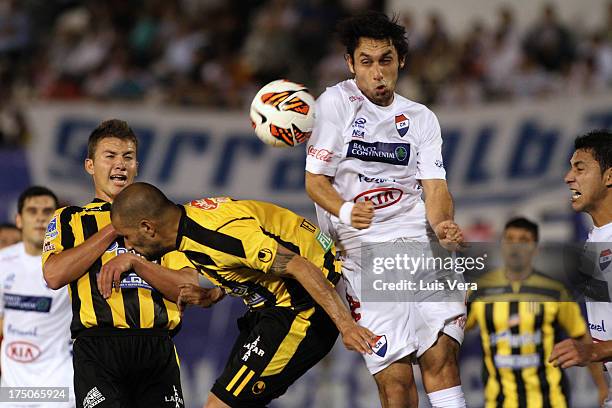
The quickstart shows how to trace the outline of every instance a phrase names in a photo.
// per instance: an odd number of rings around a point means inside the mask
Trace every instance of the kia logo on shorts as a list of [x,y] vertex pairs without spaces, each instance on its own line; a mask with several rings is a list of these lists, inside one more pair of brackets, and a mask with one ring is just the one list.
[[370,201],[374,204],[374,209],[381,209],[390,206],[399,202],[403,194],[402,190],[395,188],[385,188],[383,187],[365,191],[356,196],[353,201],[356,203],[360,201]]
[[23,341],[16,341],[8,344],[6,348],[6,353],[9,358],[15,361],[22,363],[29,363],[34,361],[40,356],[41,352],[39,348],[35,345],[31,343]]

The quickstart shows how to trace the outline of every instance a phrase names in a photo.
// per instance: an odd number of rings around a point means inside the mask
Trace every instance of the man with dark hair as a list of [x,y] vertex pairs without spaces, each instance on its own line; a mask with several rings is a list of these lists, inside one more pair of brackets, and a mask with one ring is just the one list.
[[[570,337],[582,343],[591,342],[579,305],[573,301],[563,284],[535,270],[533,266],[533,260],[537,252],[538,234],[538,225],[524,217],[510,219],[505,225],[502,237],[502,249],[503,267],[487,273],[478,280],[478,290],[471,294],[468,309],[467,329],[479,326],[484,356],[483,363],[483,376],[485,383],[485,407],[510,407],[525,408],[531,406],[570,407],[567,380],[563,371],[548,362],[554,340],[561,335],[561,328]],[[592,365],[591,373],[599,391],[600,404],[607,393],[607,386],[600,370]]]
[[[250,310],[238,322],[240,333],[224,370],[213,386],[206,404],[206,408],[245,407],[266,407],[273,399],[282,395],[293,382],[323,358],[333,347],[339,331],[347,349],[370,354],[374,335],[367,329],[356,324],[334,288],[341,276],[332,241],[309,221],[286,209],[264,202],[223,198],[204,198],[183,206],[172,203],[154,186],[144,183],[135,183],[120,193],[114,201],[111,215],[113,226],[124,237],[126,245],[148,258],[157,257],[174,250],[184,253],[200,272],[218,286],[207,296],[198,296],[193,303],[206,307],[220,300],[225,293],[241,297]],[[106,297],[111,291],[111,282],[117,280],[127,269],[158,269],[162,274],[165,269],[128,252],[118,257],[103,267],[99,284]],[[199,294],[205,290],[191,285],[188,289]],[[189,293],[184,297],[180,298],[191,303]]]
[[[56,403],[58,407],[74,407],[75,403],[72,388],[73,375],[70,334],[69,330],[71,309],[67,288],[55,292],[47,287],[42,277],[41,264],[41,256],[46,227],[58,205],[58,200],[54,193],[47,188],[35,186],[25,190],[19,197],[16,224],[22,230],[23,241],[8,247],[0,251],[0,335],[4,335],[0,352],[0,361],[2,370],[1,387],[66,387],[70,389],[60,396],[65,401]],[[22,404],[5,401],[2,406],[22,406]],[[41,408],[45,404],[27,405]]]
[[21,240],[21,233],[15,224],[9,223],[2,223],[0,226],[0,249],[1,249],[14,244]]
[[101,267],[118,255],[127,252],[123,241],[110,224],[111,203],[122,190],[133,182],[137,172],[137,138],[125,121],[111,119],[101,123],[90,135],[85,169],[92,177],[95,190],[95,199],[82,207],[72,206],[60,209],[56,212],[47,229],[43,259],[44,277],[49,287],[56,289],[69,285],[72,302],[73,316],[71,325],[72,337],[79,340],[74,345],[75,393],[78,407],[155,407],[183,405],[179,368],[174,345],[171,338],[180,328],[181,316],[176,304],[180,283],[197,283],[197,274],[185,257],[178,253],[171,253],[156,261],[179,272],[159,274],[156,270],[140,272],[129,271],[117,285],[117,291],[105,298],[98,290],[96,283]]
[[[571,167],[564,179],[571,192],[571,206],[575,212],[585,212],[591,216],[594,225],[589,234],[585,248],[583,267],[582,273],[589,277],[585,291],[587,313],[591,335],[595,343],[585,344],[569,339],[556,344],[550,359],[556,364],[564,368],[576,365],[584,365],[594,362],[603,362],[608,374],[610,387],[612,387],[612,330],[608,329],[612,326],[612,281],[610,277],[612,272],[612,230],[612,132],[605,130],[596,130],[579,137],[575,141],[575,150],[570,161]],[[607,408],[612,408],[612,388],[603,406]]]
[[463,302],[368,302],[361,295],[361,274],[371,274],[371,270],[363,270],[361,250],[367,244],[397,241],[416,242],[427,248],[434,240],[449,248],[463,242],[462,232],[454,220],[453,202],[447,187],[441,152],[442,139],[437,117],[426,107],[394,93],[399,71],[405,64],[408,48],[403,27],[380,12],[368,12],[342,21],[337,28],[346,49],[345,60],[354,78],[329,87],[317,100],[315,123],[307,150],[306,173],[306,190],[316,205],[319,225],[334,238],[341,253],[347,297],[354,317],[381,337],[372,354],[364,355],[367,366],[377,383],[382,404],[386,407],[416,406],[418,399],[412,369],[414,357],[418,359],[424,385],[432,405],[439,407],[465,407],[465,401],[460,381],[457,354],[462,341],[466,307]]

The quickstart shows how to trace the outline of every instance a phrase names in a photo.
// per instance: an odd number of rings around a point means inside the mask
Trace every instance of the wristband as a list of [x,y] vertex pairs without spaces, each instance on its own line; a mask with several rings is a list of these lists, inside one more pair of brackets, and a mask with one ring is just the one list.
[[346,225],[351,225],[351,215],[354,204],[353,202],[345,202],[341,207],[339,211],[339,218],[340,222]]

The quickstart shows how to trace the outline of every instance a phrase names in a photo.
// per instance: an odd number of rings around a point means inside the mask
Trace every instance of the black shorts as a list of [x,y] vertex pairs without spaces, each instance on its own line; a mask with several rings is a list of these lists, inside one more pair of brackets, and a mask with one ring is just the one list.
[[321,308],[317,306],[297,313],[287,308],[275,307],[249,312],[238,320],[239,334],[223,372],[212,388],[212,393],[231,407],[247,408],[264,407],[272,400],[284,394],[288,387],[330,352],[338,336],[338,332],[334,324]]
[[119,335],[91,335],[86,332],[78,336],[73,345],[74,387],[77,408],[113,408],[160,407],[169,408],[184,407],[180,378],[178,359],[173,342],[166,331],[147,335],[131,335],[126,333]]

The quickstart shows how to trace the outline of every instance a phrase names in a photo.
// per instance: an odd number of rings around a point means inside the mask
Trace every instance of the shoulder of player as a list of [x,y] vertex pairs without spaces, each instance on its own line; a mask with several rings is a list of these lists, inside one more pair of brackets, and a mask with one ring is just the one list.
[[565,291],[566,289],[565,285],[562,282],[551,277],[538,270],[534,270],[527,283],[531,283],[535,284],[540,287],[543,287],[558,291]]
[[11,262],[19,258],[23,251],[23,242],[18,242],[18,243],[8,246],[4,248],[0,249],[0,263]]

